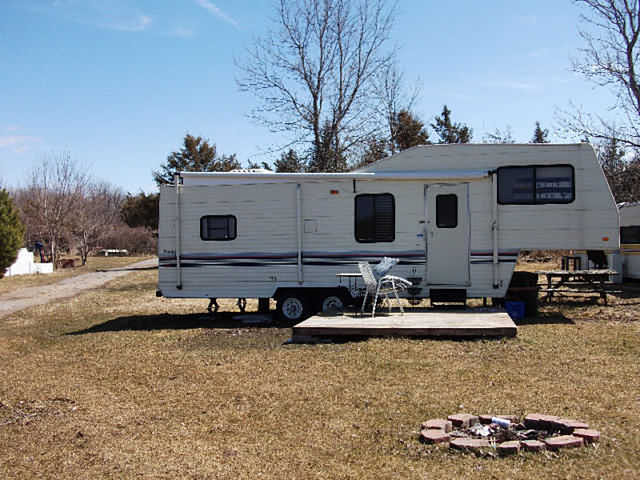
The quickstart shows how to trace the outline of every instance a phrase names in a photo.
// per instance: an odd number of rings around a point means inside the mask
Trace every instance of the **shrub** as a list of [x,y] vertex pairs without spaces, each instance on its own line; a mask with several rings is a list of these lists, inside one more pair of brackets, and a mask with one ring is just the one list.
[[125,225],[120,225],[114,227],[111,231],[102,237],[100,241],[102,247],[112,249],[126,249],[131,254],[155,254],[157,250],[157,239],[151,230],[141,227],[131,228]]

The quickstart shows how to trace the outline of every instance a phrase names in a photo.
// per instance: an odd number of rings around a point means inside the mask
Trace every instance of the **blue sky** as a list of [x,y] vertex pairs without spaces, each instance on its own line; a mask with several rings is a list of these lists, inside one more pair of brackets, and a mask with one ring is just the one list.
[[[127,0],[3,0],[0,9],[0,181],[12,187],[24,182],[33,166],[52,153],[67,151],[78,161],[90,167],[92,174],[132,192],[154,190],[150,172],[164,162],[169,153],[179,148],[186,132],[210,139],[222,153],[236,153],[241,161],[272,162],[278,154],[268,152],[284,140],[246,117],[258,100],[237,88],[234,58],[242,58],[244,49],[267,29],[273,10],[271,0]],[[570,71],[571,59],[582,45],[578,33],[580,9],[568,0],[499,0],[446,2],[426,0],[400,0],[392,41],[398,48],[398,63],[408,82],[421,85],[421,95],[413,110],[427,123],[447,104],[453,113],[453,119],[470,125],[478,142],[489,132],[509,126],[516,141],[530,141],[536,119],[552,131],[553,141],[569,141],[556,135],[558,109],[567,109],[570,101],[592,112],[606,115],[613,100],[610,92],[593,86]]]

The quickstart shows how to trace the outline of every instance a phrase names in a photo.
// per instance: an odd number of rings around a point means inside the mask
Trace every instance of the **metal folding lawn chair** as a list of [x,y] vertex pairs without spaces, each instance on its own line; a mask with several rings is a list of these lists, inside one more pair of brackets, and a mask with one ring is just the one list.
[[377,280],[371,267],[368,262],[357,262],[366,288],[365,296],[361,308],[361,314],[364,314],[367,298],[373,298],[372,311],[372,318],[375,317],[376,306],[379,297],[383,295],[388,304],[389,311],[391,314],[391,302],[390,295],[392,292],[396,299],[402,315],[404,315],[404,310],[400,302],[398,291],[402,291],[412,286],[411,282],[403,278],[386,274]]

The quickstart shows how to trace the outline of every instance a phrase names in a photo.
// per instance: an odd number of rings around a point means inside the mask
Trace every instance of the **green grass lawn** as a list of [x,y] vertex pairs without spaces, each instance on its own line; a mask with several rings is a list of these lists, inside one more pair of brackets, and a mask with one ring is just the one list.
[[[207,302],[155,298],[155,271],[143,271],[115,280],[104,288],[53,304],[31,308],[0,320],[0,478],[321,478],[577,478],[638,478],[640,474],[640,294],[633,289],[623,298],[613,299],[609,307],[577,302],[546,305],[539,316],[520,325],[517,338],[501,340],[449,341],[386,339],[319,345],[283,345],[292,332],[288,328],[246,327],[222,315],[217,320],[205,314]],[[419,443],[417,434],[422,421],[458,412],[511,414],[546,413],[584,420],[603,434],[597,446],[556,453],[526,453],[506,458],[477,457]],[[234,302],[226,302],[222,308],[229,311]]]

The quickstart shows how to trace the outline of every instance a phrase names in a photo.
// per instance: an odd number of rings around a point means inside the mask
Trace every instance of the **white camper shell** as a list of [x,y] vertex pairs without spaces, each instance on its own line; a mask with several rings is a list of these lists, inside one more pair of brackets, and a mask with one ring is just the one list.
[[390,273],[410,279],[414,285],[407,293],[408,298],[504,298],[520,250],[549,249],[608,250],[619,248],[617,206],[590,144],[536,144],[514,145],[469,144],[417,146],[350,173],[273,173],[266,171],[219,173],[181,172],[174,185],[161,186],[160,194],[158,294],[166,297],[215,298],[276,298],[280,309],[289,304],[289,317],[320,309],[324,303],[346,302],[357,296],[360,283],[340,281],[336,274],[358,272],[357,261],[377,262],[385,256],[401,259]]
[[620,224],[620,249],[623,259],[623,277],[633,279],[640,279],[640,202],[626,203],[619,204]]

